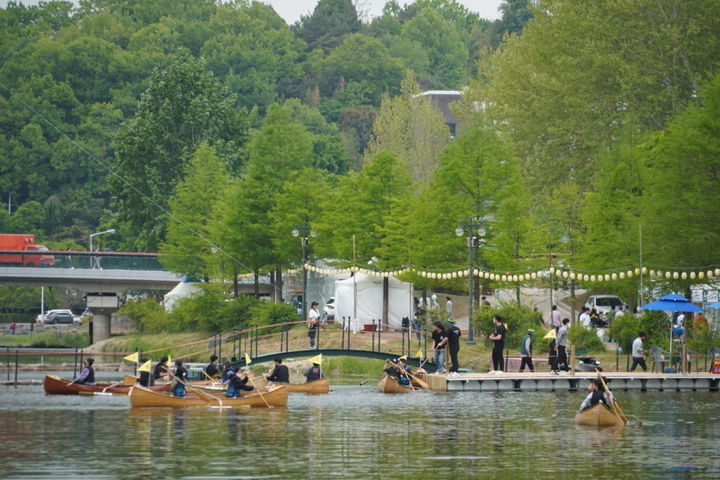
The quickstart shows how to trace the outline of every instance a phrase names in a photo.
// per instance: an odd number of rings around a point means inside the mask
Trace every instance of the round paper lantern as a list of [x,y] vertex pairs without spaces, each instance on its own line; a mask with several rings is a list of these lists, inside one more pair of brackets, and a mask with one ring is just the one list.
[[690,272],[690,279],[695,279],[696,277],[696,273],[694,272]]
[[683,279],[687,279],[687,272],[682,272],[681,277]]
[[705,273],[701,271],[701,272],[698,273],[698,278],[700,279],[704,279],[705,275]]
[[627,278],[632,278],[634,274],[635,273],[631,270],[629,270],[626,275],[627,275]]
[[611,279],[614,281],[617,280],[618,277],[616,273],[614,273],[611,275]]
[[622,272],[619,274],[619,278],[622,279],[626,278],[625,277],[625,273],[623,272]]

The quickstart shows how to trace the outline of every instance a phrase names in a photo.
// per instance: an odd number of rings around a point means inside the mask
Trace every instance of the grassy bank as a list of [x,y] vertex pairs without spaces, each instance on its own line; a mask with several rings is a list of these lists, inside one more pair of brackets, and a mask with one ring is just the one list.
[[0,339],[0,343],[4,346],[17,346],[41,348],[61,347],[70,348],[84,348],[88,345],[89,339],[87,334],[46,330],[38,333],[22,335],[17,335],[5,336]]

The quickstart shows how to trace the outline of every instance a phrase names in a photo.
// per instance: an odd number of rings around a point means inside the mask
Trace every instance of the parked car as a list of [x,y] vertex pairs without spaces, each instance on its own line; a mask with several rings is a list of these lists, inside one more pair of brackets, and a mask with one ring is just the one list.
[[81,323],[81,318],[73,314],[71,310],[67,309],[53,309],[48,311],[44,315],[40,314],[36,316],[36,323],[50,323],[46,320],[52,315],[59,313],[64,313],[70,315],[73,319],[73,321],[68,323]]
[[591,309],[594,307],[600,312],[605,315],[610,312],[612,307],[614,307],[615,311],[619,311],[624,304],[623,300],[619,297],[614,295],[594,295],[589,297],[584,306]]
[[45,324],[70,324],[74,323],[74,317],[72,313],[60,312],[56,312],[50,314],[46,316]]

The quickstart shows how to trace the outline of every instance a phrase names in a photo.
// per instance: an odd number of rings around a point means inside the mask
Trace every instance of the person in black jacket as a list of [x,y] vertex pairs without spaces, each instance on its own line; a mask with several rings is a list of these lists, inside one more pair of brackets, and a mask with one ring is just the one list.
[[289,371],[287,366],[282,364],[282,358],[274,358],[275,365],[273,371],[268,375],[267,373],[265,376],[266,380],[272,382],[276,382],[289,383]]
[[175,369],[173,387],[173,396],[184,397],[186,396],[186,385],[188,376],[188,372],[182,365],[182,361],[178,359],[175,362]]
[[234,398],[239,396],[241,391],[251,391],[255,387],[247,385],[249,378],[245,373],[239,370],[236,374],[231,376],[228,382],[228,386],[226,394],[227,398],[228,397]]
[[450,375],[457,375],[458,369],[459,369],[458,354],[460,347],[460,341],[461,331],[456,325],[454,319],[448,319],[449,326],[445,331],[445,336],[447,339],[448,350],[451,362],[450,371]]
[[168,377],[168,371],[169,369],[167,364],[168,360],[169,360],[167,356],[163,356],[158,364],[154,367],[153,376],[153,380],[157,381],[158,380],[166,380],[166,377]]
[[206,367],[205,372],[208,376],[214,379],[220,378],[220,372],[218,368],[218,356],[213,354],[210,358],[210,364]]
[[87,358],[84,362],[84,367],[81,371],[78,377],[73,380],[70,384],[76,384],[95,385],[95,381],[94,370],[92,366],[94,362],[94,358]]
[[502,373],[504,370],[504,361],[503,356],[504,344],[506,336],[506,330],[502,318],[498,315],[493,315],[493,321],[495,328],[494,333],[489,336],[489,339],[493,341],[492,359],[493,363],[493,371],[490,373]]

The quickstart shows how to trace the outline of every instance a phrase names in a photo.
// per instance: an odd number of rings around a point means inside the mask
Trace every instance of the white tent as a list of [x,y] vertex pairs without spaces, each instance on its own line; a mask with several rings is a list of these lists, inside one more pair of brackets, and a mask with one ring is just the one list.
[[164,306],[166,311],[168,312],[172,311],[176,302],[183,298],[188,297],[195,293],[201,291],[197,284],[199,283],[185,277],[183,281],[177,284],[171,291],[164,295]]
[[[372,323],[373,318],[377,322],[382,319],[383,305],[383,278],[370,276],[357,272],[353,278],[335,281],[335,294],[336,308],[335,321],[341,323],[344,316],[351,319],[350,328],[354,331],[362,330],[364,325]],[[391,329],[401,329],[403,317],[413,318],[413,293],[412,284],[400,281],[393,277],[389,277],[388,302],[388,321]]]

